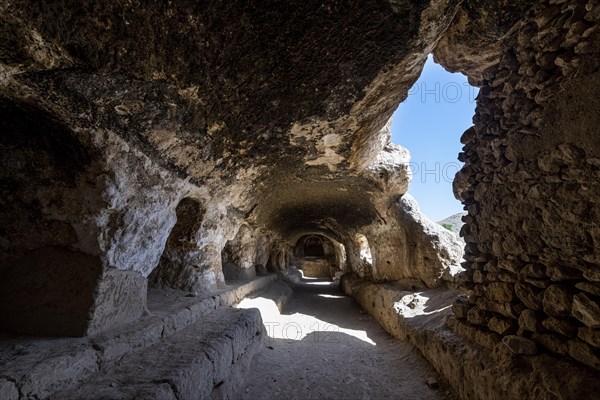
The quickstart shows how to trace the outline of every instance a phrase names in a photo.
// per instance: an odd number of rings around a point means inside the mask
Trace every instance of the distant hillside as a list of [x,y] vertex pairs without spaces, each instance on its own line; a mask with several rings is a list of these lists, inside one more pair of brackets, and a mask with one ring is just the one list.
[[465,211],[460,213],[456,214],[446,218],[438,222],[438,224],[443,225],[448,225],[452,227],[451,231],[454,232],[459,240],[464,243],[464,240],[460,236],[460,230],[464,224],[461,219],[464,215],[468,214]]

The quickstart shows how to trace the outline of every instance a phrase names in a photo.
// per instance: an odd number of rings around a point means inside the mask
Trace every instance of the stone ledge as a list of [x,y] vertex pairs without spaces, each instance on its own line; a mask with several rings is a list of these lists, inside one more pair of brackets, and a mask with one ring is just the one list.
[[263,343],[265,335],[259,310],[244,310],[228,308],[222,308],[203,317],[197,322],[140,352],[126,355],[118,364],[108,366],[92,376],[75,390],[55,394],[49,399],[126,399],[151,398],[171,399],[175,397],[179,400],[213,398],[229,398],[241,387],[239,383],[243,377],[245,369],[239,367],[246,365]]
[[[216,293],[209,294],[205,298],[187,297],[185,293],[173,291],[167,294],[163,291],[150,290],[148,296],[149,314],[139,320],[112,331],[87,338],[49,338],[0,336],[0,389],[5,390],[15,387],[20,397],[44,399],[56,391],[71,388],[106,366],[117,362],[126,355],[141,351],[184,329],[206,315],[218,309],[236,304],[251,293],[265,289],[278,279],[277,275],[267,275],[235,287],[229,287]],[[144,387],[139,388],[145,392],[150,389]],[[134,389],[128,388],[127,393]]]
[[395,284],[377,284],[361,280],[354,276],[345,276],[342,282],[343,290],[353,298],[392,335],[415,346],[432,365],[448,382],[461,399],[483,400],[517,398],[556,399],[575,399],[594,398],[600,391],[600,383],[597,378],[597,372],[565,359],[549,354],[541,354],[534,356],[514,356],[502,343],[493,344],[487,339],[483,341],[487,346],[468,341],[454,333],[445,323],[452,314],[451,305],[460,293],[442,288],[435,289],[411,290],[409,285]]

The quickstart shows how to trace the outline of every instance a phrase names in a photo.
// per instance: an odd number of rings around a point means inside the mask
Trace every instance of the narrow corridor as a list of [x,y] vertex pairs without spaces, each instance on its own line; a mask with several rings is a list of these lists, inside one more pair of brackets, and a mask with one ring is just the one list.
[[451,399],[435,372],[423,358],[410,346],[392,338],[352,299],[344,295],[330,281],[304,278],[301,283],[294,287],[294,293],[281,313],[269,295],[252,299],[246,299],[238,306],[244,308],[259,307],[268,335],[265,346],[254,359],[241,392],[242,400],[275,399]]

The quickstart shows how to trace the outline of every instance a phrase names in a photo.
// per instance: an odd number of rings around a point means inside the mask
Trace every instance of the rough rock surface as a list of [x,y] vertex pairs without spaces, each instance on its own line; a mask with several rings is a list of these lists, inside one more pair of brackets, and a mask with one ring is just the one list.
[[[0,4],[0,90],[3,130],[10,134],[2,137],[3,195],[2,269],[10,270],[14,260],[27,262],[26,253],[47,246],[90,254],[102,268],[135,271],[156,285],[202,293],[225,284],[224,269],[234,279],[252,277],[252,251],[246,228],[254,232],[265,270],[286,267],[297,234],[327,234],[346,247],[350,264],[355,258],[355,235],[381,224],[395,226],[385,212],[408,188],[407,150],[390,143],[388,120],[418,75],[429,52],[452,21],[458,7],[453,0],[433,0],[422,3],[369,1],[348,4],[311,1],[283,6],[269,1],[249,7],[238,2],[194,4],[183,1],[149,7],[123,1],[92,5],[69,1],[52,6],[30,2]],[[393,266],[377,265],[375,279],[394,278]],[[128,322],[129,315],[123,310],[123,320],[87,321],[107,328]],[[126,280],[110,282],[117,295],[129,286]],[[16,312],[25,306],[16,299],[6,306]],[[433,284],[438,266],[423,277]],[[42,286],[58,285],[50,275]],[[39,333],[32,322],[28,332]]]
[[[458,239],[464,246],[465,242],[463,238],[459,235],[464,225],[462,218],[468,214],[465,212],[461,212],[448,217],[442,220],[437,222],[439,224],[443,226],[448,224],[451,228],[451,232],[455,233]],[[445,228],[449,228],[446,225]]]
[[[461,140],[465,146],[459,158],[466,163],[454,182],[455,194],[467,207],[466,223],[461,233],[466,242],[465,285],[473,308],[470,315],[485,315],[485,319],[466,319],[467,324],[477,324],[481,332],[493,332],[492,322],[496,317],[519,323],[521,329],[517,334],[538,344],[540,349],[571,357],[596,369],[599,348],[576,338],[578,328],[597,327],[600,297],[595,289],[596,272],[600,263],[598,226],[600,215],[595,211],[600,196],[597,127],[600,120],[597,111],[600,77],[596,60],[600,52],[597,28],[599,10],[597,2],[551,1],[537,3],[503,38],[506,46],[496,64],[485,70],[481,77],[474,126],[465,132]],[[466,66],[462,71],[472,74]]]
[[[579,364],[573,360],[550,354],[537,354],[535,341],[520,336],[508,335],[500,343],[499,334],[477,328],[452,316],[457,297],[461,301],[460,292],[440,289],[426,289],[416,286],[414,281],[381,284],[365,281],[353,276],[346,276],[342,281],[343,290],[350,295],[376,320],[392,335],[414,345],[458,394],[462,399],[500,400],[510,398],[577,399],[593,398],[600,389],[596,371]],[[588,348],[570,346],[573,353],[588,362],[597,361],[588,356]]]

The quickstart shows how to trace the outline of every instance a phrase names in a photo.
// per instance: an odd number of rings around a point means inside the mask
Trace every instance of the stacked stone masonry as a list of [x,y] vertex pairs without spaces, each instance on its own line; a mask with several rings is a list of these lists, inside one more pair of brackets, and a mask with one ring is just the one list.
[[[466,163],[454,184],[456,196],[463,202],[468,213],[461,234],[466,242],[464,265],[467,269],[464,287],[470,295],[454,303],[454,329],[483,344],[493,345],[501,340],[517,354],[527,354],[547,351],[572,358],[592,368],[600,369],[600,215],[600,145],[592,130],[600,121],[597,102],[593,103],[600,93],[597,67],[588,64],[600,54],[597,25],[600,14],[598,1],[570,1],[550,0],[535,5],[526,17],[511,30],[499,65],[484,72],[473,126],[463,134],[461,141],[465,146],[459,158]],[[591,119],[577,119],[586,109],[592,114]]]

